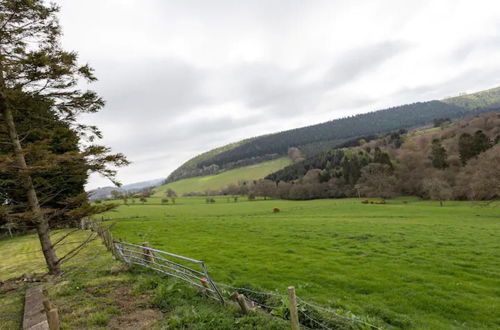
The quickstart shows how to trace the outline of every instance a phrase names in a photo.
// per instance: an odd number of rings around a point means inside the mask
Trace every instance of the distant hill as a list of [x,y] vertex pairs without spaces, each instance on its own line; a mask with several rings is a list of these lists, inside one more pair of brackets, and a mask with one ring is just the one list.
[[97,200],[104,199],[111,197],[111,192],[116,191],[125,192],[123,191],[134,192],[139,191],[145,188],[152,187],[156,187],[162,184],[166,180],[163,178],[157,179],[145,181],[124,185],[120,187],[112,186],[102,187],[92,190],[88,192],[90,200],[93,201]]
[[500,87],[471,94],[462,95],[438,101],[419,102],[329,121],[324,123],[257,137],[245,140],[210,151],[194,158],[182,165],[167,178],[167,182],[173,182],[180,179],[203,175],[219,173],[229,169],[237,168],[284,156],[290,147],[298,147],[305,156],[309,157],[342,144],[346,142],[360,137],[385,133],[400,129],[408,129],[431,124],[435,119],[442,118],[456,119],[493,110],[500,106]]
[[291,160],[285,156],[277,159],[243,167],[226,171],[215,175],[202,176],[184,179],[157,187],[155,190],[154,196],[163,197],[166,190],[171,188],[179,195],[190,193],[203,193],[208,190],[219,190],[224,188],[233,183],[237,183],[241,181],[262,179],[269,174],[274,172],[291,164]]

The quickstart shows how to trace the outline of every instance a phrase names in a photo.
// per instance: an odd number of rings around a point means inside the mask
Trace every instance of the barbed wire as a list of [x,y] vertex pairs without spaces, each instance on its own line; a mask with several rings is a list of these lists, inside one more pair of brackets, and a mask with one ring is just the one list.
[[[305,317],[311,321],[324,329],[332,330],[332,329],[323,324],[309,316],[308,314],[299,309],[298,312],[305,316]],[[306,327],[308,326],[304,326],[306,325],[301,324],[302,326]]]
[[215,283],[219,286],[236,290],[238,291],[238,290],[250,292],[256,294],[266,295],[273,296],[282,297],[286,297],[284,296],[286,295],[273,292],[269,292],[257,291],[245,288],[238,287],[234,287],[226,284],[220,283]]
[[311,307],[321,311],[335,315],[336,317],[355,322],[361,323],[365,325],[378,330],[382,330],[383,329],[379,327],[375,325],[374,325],[355,317],[350,317],[339,314],[335,311],[330,309],[307,302],[301,298],[297,296],[297,301],[302,303],[303,304]]

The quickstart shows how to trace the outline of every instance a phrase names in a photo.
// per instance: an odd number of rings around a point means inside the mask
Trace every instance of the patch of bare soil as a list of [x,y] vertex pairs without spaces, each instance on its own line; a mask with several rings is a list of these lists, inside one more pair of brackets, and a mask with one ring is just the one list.
[[127,286],[118,286],[110,295],[120,309],[122,313],[112,318],[108,324],[109,329],[121,329],[119,330],[128,329],[150,329],[156,322],[162,318],[162,313],[157,310],[141,307],[148,299],[147,295],[138,296],[130,294],[130,288]]
[[151,309],[137,309],[130,313],[112,318],[108,324],[109,329],[123,330],[126,329],[128,330],[137,329],[149,329],[162,317],[162,313],[159,311]]

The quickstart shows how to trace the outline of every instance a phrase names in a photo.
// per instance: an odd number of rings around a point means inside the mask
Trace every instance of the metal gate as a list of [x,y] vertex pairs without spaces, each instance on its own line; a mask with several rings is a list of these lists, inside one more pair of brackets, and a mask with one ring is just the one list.
[[209,276],[205,265],[203,261],[193,259],[168,252],[152,248],[145,245],[139,245],[123,242],[114,242],[116,250],[120,256],[126,263],[138,265],[149,268],[162,273],[185,281],[204,291],[210,297],[219,300],[224,304],[224,299],[215,283]]

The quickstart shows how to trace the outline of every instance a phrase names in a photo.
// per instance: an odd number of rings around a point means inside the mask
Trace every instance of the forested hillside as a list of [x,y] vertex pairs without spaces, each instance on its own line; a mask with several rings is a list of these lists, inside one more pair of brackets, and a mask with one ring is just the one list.
[[347,141],[367,136],[385,133],[401,129],[407,129],[427,125],[440,118],[455,119],[470,115],[491,111],[500,105],[500,87],[486,91],[450,98],[440,101],[419,102],[390,108],[369,113],[334,120],[320,124],[267,135],[246,140],[210,151],[192,159],[173,172],[168,178],[167,183],[184,178],[202,175],[219,173],[225,170],[244,166],[280,157],[286,154],[291,147],[298,147],[304,155],[309,157],[321,152],[343,144]]
[[437,128],[411,132],[399,131],[385,134],[370,141],[363,139],[351,142],[354,146],[329,150],[287,167],[268,176],[265,181],[273,181],[275,186],[262,182],[253,183],[257,191],[263,191],[258,187],[267,187],[266,195],[290,199],[301,199],[356,196],[379,197],[385,198],[397,195],[411,195],[440,200],[455,199],[486,200],[500,198],[500,113],[496,111],[453,122],[444,121]]

